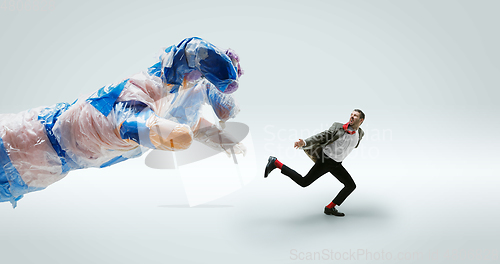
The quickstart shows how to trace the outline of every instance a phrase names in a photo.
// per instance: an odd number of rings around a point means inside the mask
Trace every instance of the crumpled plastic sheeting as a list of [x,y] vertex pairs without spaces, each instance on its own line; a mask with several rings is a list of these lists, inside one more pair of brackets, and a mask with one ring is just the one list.
[[[236,146],[231,150],[237,154],[244,154],[246,148],[237,142],[232,142],[230,136],[224,136],[223,127],[205,116],[207,112],[202,108],[211,107],[221,123],[235,116],[239,111],[238,105],[231,94],[238,88],[238,79],[242,73],[238,56],[231,50],[224,51],[200,38],[187,38],[177,45],[168,47],[161,55],[158,62],[146,71],[137,74],[116,84],[106,86],[87,97],[80,98],[71,104],[60,103],[53,106],[36,108],[16,114],[0,114],[0,202],[10,201],[14,208],[25,193],[44,189],[63,178],[72,170],[94,167],[106,167],[141,155],[151,148],[172,151],[188,149],[193,139],[220,151],[228,151],[228,146]],[[144,115],[143,111],[152,112]]]
[[[218,88],[221,92],[228,93],[234,92],[238,87],[237,77],[240,73],[234,65],[231,57],[226,55],[220,50],[211,44],[199,38],[190,38],[183,40],[178,46],[170,46],[161,57],[162,62],[161,77],[165,83],[181,85],[186,74],[194,70],[199,71],[204,77]],[[231,51],[229,50],[226,52],[231,55]],[[238,56],[232,56],[236,59]]]

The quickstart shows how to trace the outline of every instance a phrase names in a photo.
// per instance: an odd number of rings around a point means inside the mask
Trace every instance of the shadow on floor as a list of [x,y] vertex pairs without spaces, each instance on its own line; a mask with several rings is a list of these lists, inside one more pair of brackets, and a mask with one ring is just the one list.
[[194,206],[192,207],[187,204],[174,204],[172,205],[160,205],[157,207],[168,208],[195,208],[193,209],[200,208],[231,208],[235,206],[231,205],[213,205],[205,204]]

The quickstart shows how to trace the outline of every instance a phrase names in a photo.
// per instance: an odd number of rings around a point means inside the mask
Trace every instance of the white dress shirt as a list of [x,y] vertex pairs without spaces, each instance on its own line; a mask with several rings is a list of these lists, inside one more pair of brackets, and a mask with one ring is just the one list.
[[342,162],[351,152],[357,144],[359,139],[359,133],[357,132],[353,134],[346,133],[337,140],[326,146],[323,150],[324,154],[330,158],[338,162]]

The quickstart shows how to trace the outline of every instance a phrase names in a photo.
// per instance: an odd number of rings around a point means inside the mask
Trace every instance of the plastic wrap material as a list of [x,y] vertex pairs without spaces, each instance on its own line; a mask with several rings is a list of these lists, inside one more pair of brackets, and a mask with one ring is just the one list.
[[[235,116],[240,109],[230,93],[238,89],[238,78],[242,73],[238,58],[234,51],[223,51],[203,39],[197,38],[187,38],[177,45],[171,46],[162,53],[158,62],[146,71],[137,74],[116,84],[105,86],[89,96],[79,99],[72,104],[61,103],[48,107],[41,107],[15,114],[0,114],[0,202],[10,201],[14,208],[25,193],[44,189],[65,177],[71,170],[95,167],[106,167],[141,155],[149,149],[176,151],[188,149],[194,139],[215,149],[226,150],[228,145],[237,146],[239,142],[231,142],[231,137],[224,137],[224,143],[215,134],[224,135],[222,128],[218,126],[218,121],[225,121]],[[206,114],[205,107],[211,107],[219,119],[210,121]],[[244,153],[244,147],[240,143],[235,153]]]

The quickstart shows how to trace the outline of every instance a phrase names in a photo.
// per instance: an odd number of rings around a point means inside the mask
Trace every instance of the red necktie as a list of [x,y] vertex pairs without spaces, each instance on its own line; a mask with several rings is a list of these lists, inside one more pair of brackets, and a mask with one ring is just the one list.
[[353,133],[354,135],[356,131],[350,131],[348,130],[349,122],[343,125],[343,127],[344,131],[352,135]]

